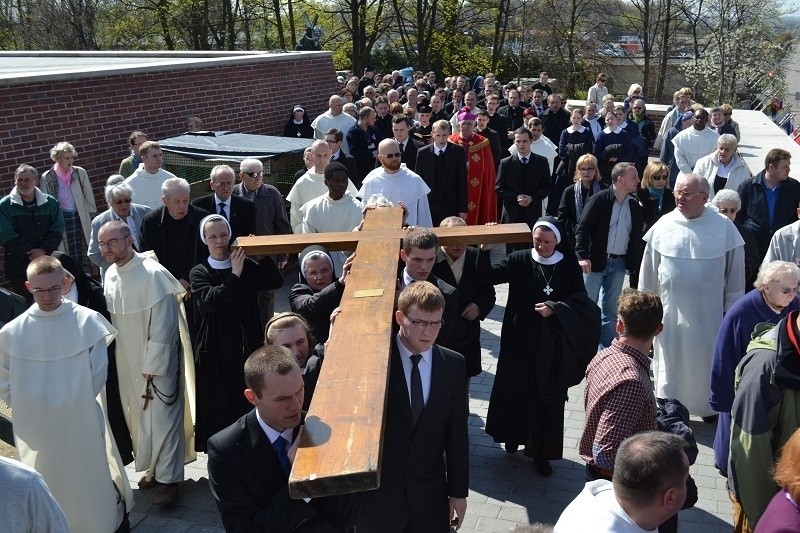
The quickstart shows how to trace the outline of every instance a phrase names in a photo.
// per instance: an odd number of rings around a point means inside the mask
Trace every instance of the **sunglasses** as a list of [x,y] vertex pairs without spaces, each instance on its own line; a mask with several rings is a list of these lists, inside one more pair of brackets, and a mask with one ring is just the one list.
[[402,154],[398,152],[399,153],[381,154],[385,157],[389,159],[398,158],[400,158]]
[[259,177],[263,177],[263,171],[259,172],[247,172],[243,171],[243,173],[252,178]]
[[668,175],[655,175],[657,176],[653,176],[652,179],[654,181],[665,181],[668,179]]
[[779,286],[779,290],[782,294],[787,295],[800,292],[800,287],[788,287],[790,288]]

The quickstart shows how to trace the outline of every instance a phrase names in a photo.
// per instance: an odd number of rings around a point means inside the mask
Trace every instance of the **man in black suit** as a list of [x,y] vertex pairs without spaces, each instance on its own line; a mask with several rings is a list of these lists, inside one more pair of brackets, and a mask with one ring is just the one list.
[[207,444],[209,483],[226,531],[335,532],[352,528],[360,513],[362,497],[358,494],[309,499],[291,499],[288,490],[288,476],[300,439],[304,385],[302,373],[292,352],[285,347],[271,345],[259,348],[246,361],[244,367],[246,388],[243,394],[255,409],[209,439]]
[[570,115],[567,111],[563,109],[563,101],[560,95],[556,94],[550,94],[547,99],[548,107],[539,117],[542,121],[544,125],[544,135],[557,146],[559,145],[560,137],[563,130],[570,126]]
[[400,251],[400,259],[404,266],[399,276],[398,289],[402,289],[418,281],[428,281],[436,286],[442,293],[447,304],[444,313],[444,324],[438,332],[436,339],[437,344],[450,348],[455,324],[458,313],[459,294],[456,288],[433,275],[432,271],[439,246],[437,237],[430,229],[421,227],[413,227],[404,237],[402,247]]
[[466,158],[463,146],[447,141],[450,134],[450,124],[445,120],[439,120],[432,125],[432,133],[433,143],[419,149],[414,170],[425,182],[431,190],[428,194],[428,201],[430,208],[433,226],[438,226],[443,219],[449,216],[459,216],[466,219],[467,207],[467,181]]
[[364,511],[358,531],[389,533],[414,532],[446,533],[451,525],[456,528],[462,526],[467,504],[469,459],[468,454],[466,383],[463,356],[433,343],[441,326],[445,302],[439,290],[431,283],[419,281],[410,285],[400,293],[395,317],[399,330],[392,345],[383,446],[380,487],[376,490],[363,493]]
[[401,163],[405,163],[409,170],[416,168],[417,152],[423,145],[419,142],[413,139],[410,135],[410,131],[412,124],[412,120],[404,115],[395,115],[392,119],[392,129],[393,137],[399,145],[401,155]]
[[[529,129],[523,127],[518,129],[514,133],[514,140],[518,154],[506,158],[501,161],[496,180],[495,191],[502,200],[503,207],[501,217],[501,223],[525,222],[531,227],[542,215],[542,202],[548,195],[552,189],[552,183],[549,162],[545,157],[532,153],[530,148],[533,135]],[[527,248],[531,245],[510,245],[506,247],[509,253],[514,250]]]
[[211,169],[210,178],[210,185],[214,193],[195,199],[192,204],[213,214],[219,214],[223,216],[229,221],[231,228],[231,243],[239,236],[255,235],[256,231],[255,214],[255,203],[243,197],[232,195],[235,179],[234,169],[227,165],[218,165]]
[[340,130],[336,128],[331,128],[325,132],[325,140],[330,148],[332,153],[330,162],[338,162],[344,165],[347,169],[348,175],[352,181],[357,175],[357,170],[355,158],[342,150],[342,145],[344,138],[344,133]]
[[[481,367],[480,322],[486,318],[494,306],[496,299],[495,289],[490,279],[491,270],[490,249],[485,250],[463,245],[440,246],[432,272],[440,279],[457,288],[459,293],[458,311],[451,346],[456,351],[464,356],[466,367],[466,379],[481,374]],[[458,217],[448,217],[441,222],[441,227],[466,226],[466,222]]]
[[476,113],[476,132],[489,140],[492,152],[495,167],[495,171],[497,171],[503,154],[502,143],[499,133],[489,126],[490,117],[488,111],[480,108]]

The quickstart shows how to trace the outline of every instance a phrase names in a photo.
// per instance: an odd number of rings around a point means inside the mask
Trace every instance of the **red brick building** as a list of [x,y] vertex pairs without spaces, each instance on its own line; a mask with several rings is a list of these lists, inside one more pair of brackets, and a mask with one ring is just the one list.
[[154,140],[175,136],[184,133],[188,115],[197,115],[203,120],[205,130],[226,130],[269,135],[280,135],[294,105],[302,105],[312,118],[327,109],[327,100],[336,88],[336,77],[330,52],[295,52],[281,53],[246,52],[0,52],[0,120],[3,158],[0,162],[0,195],[8,195],[13,185],[13,172],[19,164],[30,164],[43,173],[52,163],[48,150],[59,141],[71,142],[79,153],[75,164],[86,169],[92,182],[99,212],[107,208],[103,195],[103,186],[109,175],[117,171],[120,161],[129,155],[128,136],[134,130],[143,130]]

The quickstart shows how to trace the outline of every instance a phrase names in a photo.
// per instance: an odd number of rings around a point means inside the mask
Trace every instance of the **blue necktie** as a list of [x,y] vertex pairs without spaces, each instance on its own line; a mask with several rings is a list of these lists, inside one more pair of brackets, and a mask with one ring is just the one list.
[[291,467],[288,459],[287,450],[287,446],[288,442],[282,436],[278,436],[276,440],[272,444],[274,449],[280,466],[284,474],[288,477]]
[[219,204],[218,204],[220,209],[219,214],[225,218],[228,219],[228,217],[225,210],[226,204],[223,202],[219,202]]

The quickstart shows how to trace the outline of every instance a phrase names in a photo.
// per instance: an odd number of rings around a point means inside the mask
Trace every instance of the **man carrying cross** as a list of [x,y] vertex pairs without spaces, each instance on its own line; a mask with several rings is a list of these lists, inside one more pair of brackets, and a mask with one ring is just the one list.
[[110,221],[101,227],[98,234],[98,245],[103,256],[111,265],[105,275],[104,291],[112,322],[118,331],[116,349],[120,394],[124,413],[132,438],[136,470],[146,472],[139,482],[139,489],[159,488],[153,503],[160,504],[173,503],[177,497],[177,483],[183,480],[184,453],[187,461],[194,459],[190,405],[183,400],[194,396],[192,352],[185,341],[186,324],[181,301],[185,291],[180,283],[161,264],[133,251],[129,226],[119,221]]

